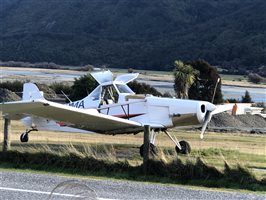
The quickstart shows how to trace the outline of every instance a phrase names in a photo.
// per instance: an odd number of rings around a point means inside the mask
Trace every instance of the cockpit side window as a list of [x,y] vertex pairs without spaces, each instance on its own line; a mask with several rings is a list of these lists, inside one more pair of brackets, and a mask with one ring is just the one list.
[[94,101],[101,99],[100,98],[101,87],[97,87],[90,95],[91,99]]

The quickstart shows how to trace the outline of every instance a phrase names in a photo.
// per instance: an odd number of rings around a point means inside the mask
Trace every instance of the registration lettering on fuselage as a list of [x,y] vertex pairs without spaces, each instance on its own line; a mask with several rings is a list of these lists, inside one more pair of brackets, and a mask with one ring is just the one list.
[[78,101],[69,103],[69,107],[70,106],[78,108],[85,108],[84,105],[84,100],[80,100],[82,101]]

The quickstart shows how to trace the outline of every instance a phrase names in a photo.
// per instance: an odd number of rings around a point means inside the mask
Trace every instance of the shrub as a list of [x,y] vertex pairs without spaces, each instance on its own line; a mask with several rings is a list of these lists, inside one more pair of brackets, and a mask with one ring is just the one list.
[[98,84],[93,77],[89,74],[88,75],[84,75],[79,78],[75,78],[74,84],[71,87],[70,97],[69,98],[73,101],[82,99],[88,95],[91,92],[95,89]]
[[67,84],[55,82],[51,84],[50,87],[51,88],[55,91],[56,94],[61,94],[62,92],[60,91],[62,91],[67,95],[69,95],[71,92],[71,86]]
[[265,79],[259,75],[255,73],[252,73],[248,74],[248,80],[253,83],[258,84],[266,81],[265,80]]
[[8,81],[0,83],[0,88],[4,88],[9,90],[13,92],[21,93],[23,90],[23,85],[25,82],[20,81],[16,80],[14,81]]
[[156,96],[162,96],[162,94],[153,87],[148,84],[144,83],[140,83],[136,81],[132,81],[134,82],[131,82],[127,85],[137,94],[150,94]]
[[252,100],[250,95],[248,91],[246,91],[244,96],[242,96],[242,98],[241,102],[244,103],[252,103]]

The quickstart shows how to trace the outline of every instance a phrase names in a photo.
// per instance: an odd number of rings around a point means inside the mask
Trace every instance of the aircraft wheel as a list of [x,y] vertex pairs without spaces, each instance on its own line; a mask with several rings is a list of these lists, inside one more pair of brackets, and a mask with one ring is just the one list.
[[28,133],[22,133],[20,137],[20,141],[23,142],[28,142],[29,138]]
[[175,147],[176,152],[179,154],[179,153],[184,154],[189,154],[191,152],[191,148],[188,142],[184,141],[180,141],[179,143],[181,147],[181,148],[180,150],[178,146]]
[[[157,155],[158,151],[157,147],[154,145],[154,144],[150,143],[150,153],[149,151],[150,155],[154,156]],[[142,144],[140,148],[140,156],[143,157],[144,155],[144,144]]]

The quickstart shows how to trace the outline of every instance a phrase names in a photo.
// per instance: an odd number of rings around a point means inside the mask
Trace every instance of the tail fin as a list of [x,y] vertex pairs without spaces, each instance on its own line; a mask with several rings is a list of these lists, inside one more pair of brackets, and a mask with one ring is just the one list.
[[35,84],[31,83],[25,83],[23,86],[23,93],[22,100],[29,100],[44,99],[43,94],[43,92],[39,90],[37,86]]

